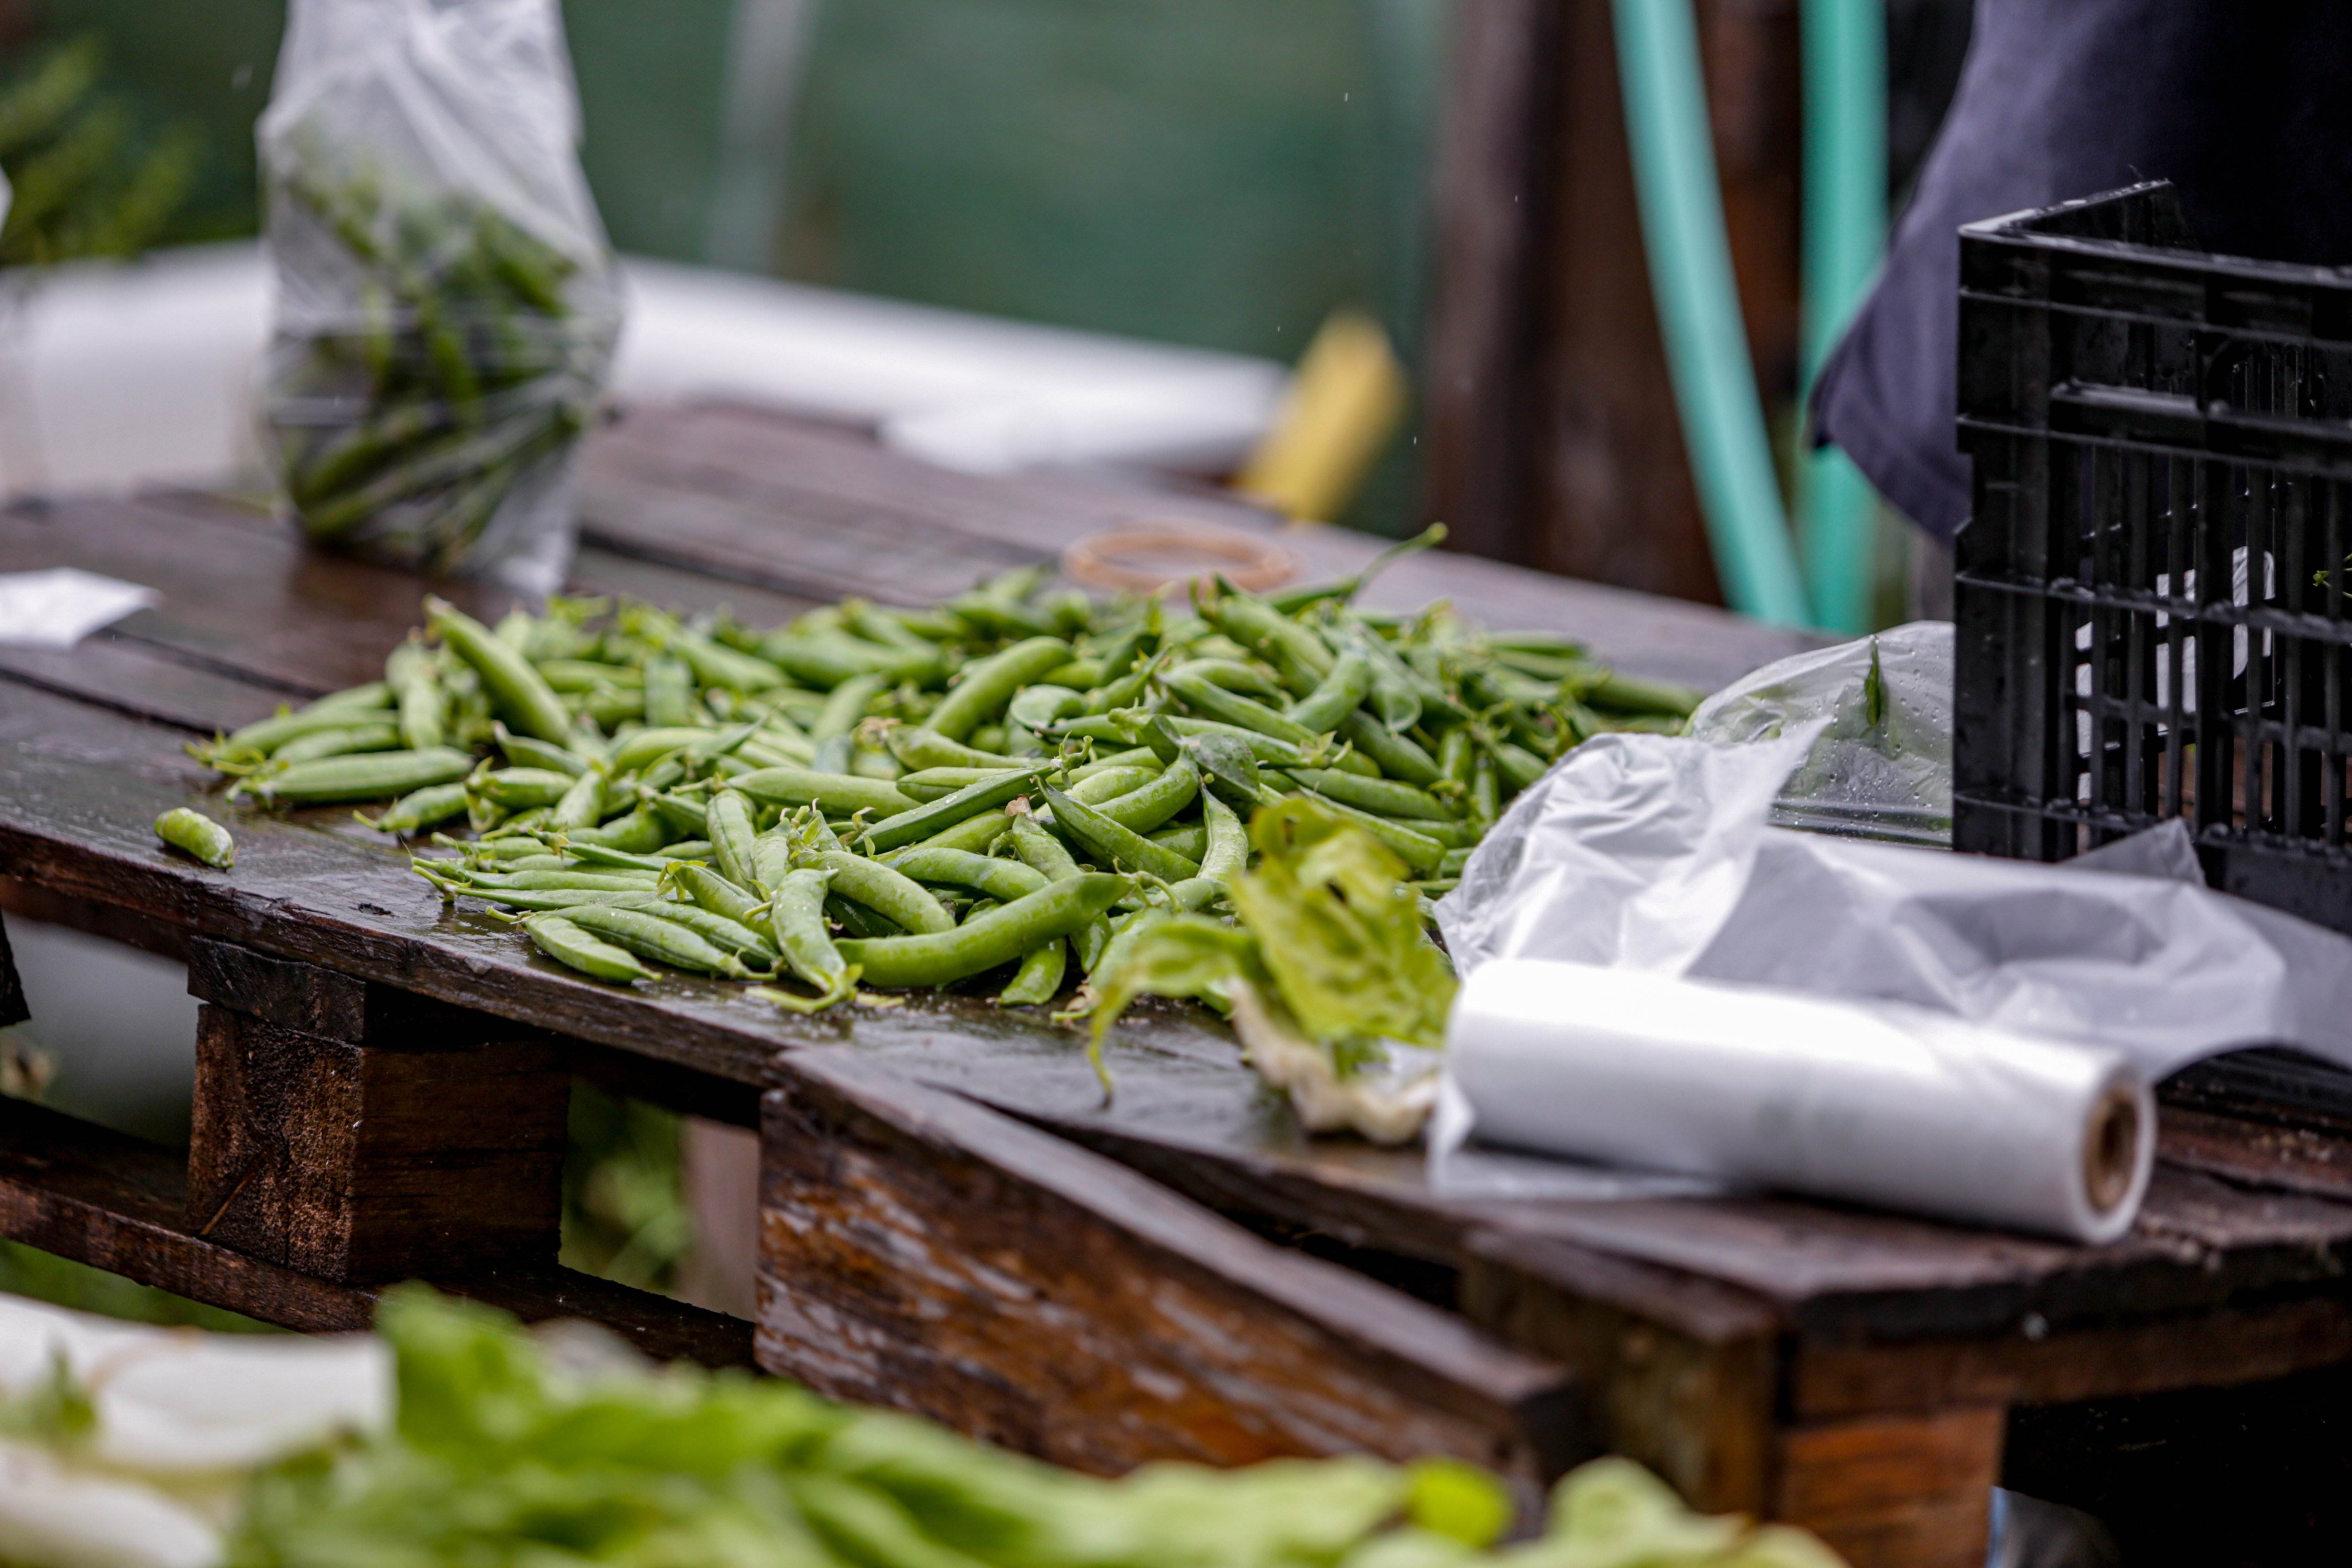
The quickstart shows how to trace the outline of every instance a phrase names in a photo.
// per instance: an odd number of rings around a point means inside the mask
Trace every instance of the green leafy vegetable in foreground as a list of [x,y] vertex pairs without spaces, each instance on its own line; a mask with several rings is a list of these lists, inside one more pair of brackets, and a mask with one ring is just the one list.
[[1601,1461],[1570,1476],[1556,1492],[1550,1534],[1496,1552],[1491,1545],[1513,1512],[1507,1493],[1484,1471],[1447,1459],[1399,1468],[1363,1458],[1276,1461],[1229,1472],[1165,1463],[1102,1481],[983,1447],[911,1417],[836,1406],[789,1384],[685,1369],[562,1373],[504,1316],[407,1287],[387,1298],[378,1322],[398,1358],[397,1429],[282,1465],[257,1479],[229,1560],[238,1568],[560,1568],[577,1563],[656,1568],[1835,1568],[1837,1559],[1807,1535],[1689,1514],[1661,1483],[1625,1461]]

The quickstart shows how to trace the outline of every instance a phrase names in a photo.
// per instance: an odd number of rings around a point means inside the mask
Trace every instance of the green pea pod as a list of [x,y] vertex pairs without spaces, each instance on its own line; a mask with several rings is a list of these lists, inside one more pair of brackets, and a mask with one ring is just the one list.
[[623,908],[606,904],[586,904],[569,910],[565,916],[589,933],[607,940],[641,957],[681,970],[740,979],[760,978],[733,954],[719,948],[699,933],[652,912],[649,908]]
[[1472,732],[1467,726],[1456,726],[1446,731],[1440,738],[1436,761],[1441,776],[1440,784],[1452,791],[1456,798],[1465,795],[1470,784],[1474,745]]
[[223,870],[234,866],[235,844],[227,829],[191,808],[180,807],[164,812],[153,824],[155,833],[163,842],[207,865]]
[[1160,830],[1147,835],[1152,841],[1194,861],[1200,861],[1207,850],[1208,837],[1205,824],[1195,824]]
[[447,862],[424,861],[412,864],[420,870],[429,868],[444,876],[453,876],[466,885],[493,894],[507,890],[545,891],[550,890],[658,891],[658,874],[615,868],[594,869],[520,869],[494,872],[450,868]]
[[296,711],[306,714],[341,711],[348,714],[365,711],[382,716],[382,710],[396,708],[396,701],[389,685],[383,681],[374,681],[340,689],[312,700]]
[[438,747],[446,742],[450,719],[450,700],[439,678],[439,661],[430,649],[412,637],[395,648],[385,662],[385,684],[396,700],[401,745],[413,750]]
[[561,889],[540,890],[509,889],[475,890],[458,883],[431,879],[447,898],[468,896],[493,901],[508,909],[527,911],[563,911],[592,906],[628,909],[649,907],[663,902],[661,894],[648,890],[615,891]]
[[1045,886],[1050,879],[1029,865],[975,853],[936,847],[915,847],[891,857],[887,864],[919,883],[941,883],[970,888],[1006,903]]
[[763,659],[732,649],[694,632],[679,629],[669,634],[669,647],[687,661],[700,684],[751,694],[783,684],[786,678],[778,668]]
[[603,662],[569,659],[541,659],[533,661],[542,677],[558,694],[585,694],[606,689],[643,691],[646,685],[646,673],[637,667]]
[[1197,716],[1275,737],[1297,746],[1307,746],[1317,740],[1319,733],[1248,698],[1196,677],[1171,674],[1163,679],[1163,685]]
[[1374,670],[1370,660],[1360,653],[1350,652],[1340,657],[1325,678],[1309,695],[1290,705],[1288,717],[1314,735],[1333,731],[1347,714],[1359,707],[1372,689]]
[[686,726],[662,726],[635,731],[615,742],[608,756],[608,763],[615,774],[641,773],[660,761],[708,738],[709,731]]
[[965,767],[999,770],[1024,766],[1024,760],[996,752],[986,752],[950,739],[925,726],[902,725],[890,728],[884,736],[884,743],[903,768],[916,772],[945,767]]
[[1065,938],[1057,937],[1030,951],[1022,960],[1020,968],[996,997],[997,1006],[1035,1006],[1047,1005],[1060,993],[1066,973],[1069,945]]
[[1218,593],[1202,597],[1200,613],[1223,634],[1271,664],[1297,696],[1307,697],[1329,672],[1336,659],[1314,632],[1285,616],[1262,601],[1234,588],[1221,577],[1217,581]]
[[1164,759],[1157,757],[1151,747],[1139,747],[1105,753],[1082,766],[1072,769],[1067,775],[1073,786],[1097,773],[1116,768],[1134,768],[1149,772],[1173,760],[1173,753]]
[[634,853],[650,854],[679,837],[666,817],[648,805],[641,805],[625,814],[596,827],[572,831],[567,836],[572,844],[590,843]]
[[560,746],[514,732],[502,723],[493,725],[493,734],[500,751],[511,765],[548,769],[577,778],[590,770],[589,759],[567,746]]
[[446,749],[377,752],[332,757],[298,763],[270,776],[244,779],[231,793],[250,795],[266,803],[298,805],[350,804],[400,795],[435,784],[452,784],[463,779],[473,768],[473,758],[464,752]]
[[1011,847],[1021,862],[1052,880],[1059,880],[1082,874],[1082,870],[1066,845],[1035,820],[1025,816],[1013,819],[1010,831]]
[[1335,770],[1301,768],[1285,771],[1301,786],[1360,809],[1391,817],[1450,824],[1454,815],[1431,795],[1413,786],[1386,779],[1370,779]]
[[1003,772],[966,786],[947,796],[886,817],[867,829],[863,838],[877,854],[923,840],[975,816],[998,811],[1013,800],[1035,789],[1045,769],[1040,765],[1024,770]]
[[833,689],[808,731],[811,742],[821,742],[852,733],[867,715],[875,701],[890,689],[889,679],[881,673],[869,673],[850,678]]
[[1546,767],[1540,759],[1522,747],[1508,742],[1481,741],[1483,748],[1493,759],[1503,784],[1514,794],[1532,786],[1543,774]]
[[1201,795],[1201,771],[1190,757],[1180,757],[1178,761],[1136,789],[1106,801],[1096,808],[1103,818],[1138,834],[1147,834],[1181,813]]
[[709,799],[706,813],[705,832],[713,847],[713,854],[719,874],[741,889],[757,886],[752,874],[752,854],[756,835],[753,808],[749,797],[730,787],[718,791]]
[[773,768],[741,774],[730,781],[731,787],[757,800],[785,805],[815,805],[829,816],[846,816],[865,810],[890,817],[913,809],[919,805],[886,782],[846,773],[827,773],[810,770]]
[[640,907],[644,912],[687,928],[741,962],[760,963],[772,973],[781,962],[777,949],[764,931],[697,904],[666,900]]
[[1048,785],[1042,793],[1053,810],[1055,830],[1099,864],[1135,869],[1171,882],[1199,875],[1199,865],[1158,845]]
[[1338,728],[1338,735],[1355,748],[1355,752],[1370,760],[1388,776],[1425,788],[1439,782],[1441,775],[1435,760],[1409,737],[1392,731],[1360,710],[1347,714]]
[[591,771],[572,779],[571,786],[554,805],[550,820],[551,826],[563,830],[596,826],[603,814],[606,781],[601,773]]
[[943,767],[921,770],[904,774],[892,782],[900,792],[923,804],[944,798],[967,786],[998,777],[1009,772],[1025,774],[1025,771],[992,768]]
[[573,921],[555,913],[535,913],[522,922],[525,934],[542,952],[569,967],[600,980],[622,984],[657,977],[627,950],[593,936]]
[[656,730],[670,731],[691,727],[694,716],[694,671],[683,658],[664,655],[649,659],[644,668],[644,709],[646,723]]
[[670,862],[664,872],[666,880],[698,906],[753,929],[763,922],[763,901],[709,867],[690,862]]
[[383,832],[404,835],[422,831],[465,813],[467,802],[466,786],[461,783],[431,786],[407,793],[373,819],[358,816],[362,824]]
[[1069,645],[1059,637],[1041,636],[1031,637],[966,667],[960,680],[929,715],[927,727],[952,741],[963,741],[978,724],[1001,713],[1016,692],[1069,659]]
[[874,859],[846,851],[820,851],[811,858],[811,864],[833,871],[832,893],[877,912],[906,931],[925,934],[953,931],[956,922],[935,897],[910,878]]
[[1016,960],[1051,938],[1069,936],[1107,910],[1133,885],[1124,877],[1090,873],[1056,882],[943,932],[841,942],[841,957],[861,967],[865,983],[883,989],[944,985]]
[[757,836],[753,842],[751,861],[751,887],[763,896],[772,896],[792,870],[794,847],[789,827],[781,826]]
[[769,905],[769,927],[785,964],[796,977],[817,989],[820,994],[812,1000],[772,989],[763,989],[756,994],[794,1011],[814,1013],[850,996],[860,971],[845,963],[827,931],[824,910],[832,873],[819,867],[790,870],[780,882]]
[[1201,876],[1222,885],[1227,885],[1245,868],[1249,849],[1247,832],[1237,814],[1213,795],[1202,798],[1207,845],[1200,859]]
[[470,782],[476,797],[509,811],[520,811],[540,806],[552,806],[564,798],[575,781],[567,773],[547,769],[519,767],[478,773]]
[[431,630],[477,673],[495,709],[520,731],[552,744],[567,745],[571,739],[570,713],[530,661],[477,621],[435,595],[424,601]]
[[271,760],[274,764],[287,765],[320,758],[396,750],[402,745],[399,727],[391,723],[371,723],[316,731],[294,739],[277,750]]

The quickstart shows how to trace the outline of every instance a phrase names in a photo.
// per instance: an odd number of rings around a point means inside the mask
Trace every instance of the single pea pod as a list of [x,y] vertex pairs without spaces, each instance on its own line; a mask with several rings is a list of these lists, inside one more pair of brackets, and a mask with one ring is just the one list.
[[904,774],[892,782],[895,787],[916,801],[926,804],[946,797],[965,787],[997,778],[1008,773],[1022,773],[1024,770],[997,768],[940,767],[920,770]]
[[1300,786],[1356,807],[1389,817],[1423,820],[1433,823],[1452,823],[1454,815],[1432,795],[1418,788],[1391,780],[1366,778],[1337,770],[1297,768],[1285,771]]
[[1003,753],[980,750],[959,740],[952,740],[924,725],[897,725],[884,734],[884,744],[904,770],[914,772],[950,767],[967,767],[999,771],[1024,766],[1024,760]]
[[1139,871],[1172,882],[1199,875],[1199,865],[1162,847],[1049,786],[1042,792],[1053,811],[1055,831],[1097,864]]
[[1175,817],[1201,796],[1202,774],[1190,756],[1182,756],[1145,784],[1103,802],[1097,809],[1101,816],[1138,834],[1146,834]]
[[872,825],[863,837],[877,854],[924,840],[974,816],[1001,811],[1009,802],[1035,789],[1044,769],[1042,764],[1028,769],[997,773],[958,790],[946,796],[887,817]]
[[478,773],[469,782],[478,798],[514,813],[540,806],[552,806],[564,798],[575,781],[567,773],[547,769],[518,767]]
[[1084,692],[1063,686],[1040,682],[1019,690],[1006,706],[1006,723],[1032,731],[1043,729],[1061,720],[1081,714],[1085,705]]
[[1436,760],[1410,737],[1391,731],[1360,709],[1344,717],[1336,733],[1355,748],[1354,754],[1369,759],[1387,776],[1424,788],[1438,783],[1442,776]]
[[865,983],[883,989],[944,985],[1015,961],[1051,938],[1067,936],[1103,913],[1133,885],[1124,877],[1091,873],[1056,882],[941,933],[844,942],[838,946],[844,959],[861,967]]
[[573,779],[571,786],[554,805],[550,819],[551,826],[558,829],[583,828],[595,826],[602,817],[607,782],[600,772],[590,771]]
[[914,809],[919,805],[887,782],[848,773],[829,773],[800,769],[770,768],[739,775],[730,781],[731,787],[752,798],[783,805],[815,805],[828,816],[847,816],[865,810],[887,817]]
[[607,891],[561,889],[541,890],[503,889],[474,889],[460,883],[428,877],[446,898],[473,897],[494,902],[507,909],[527,911],[562,911],[591,906],[629,909],[648,907],[663,902],[661,894],[649,890]]
[[1116,768],[1134,768],[1148,771],[1155,770],[1163,763],[1150,746],[1139,746],[1128,749],[1108,752],[1081,766],[1071,769],[1067,776],[1073,785],[1082,783],[1089,776]]
[[1032,950],[1022,959],[1019,970],[995,998],[997,1006],[1039,1006],[1050,1003],[1062,990],[1068,962],[1068,940],[1057,937]]
[[756,928],[764,923],[764,899],[751,894],[707,866],[692,862],[668,862],[661,874],[662,884],[682,894],[695,905],[740,924]]
[[775,666],[759,658],[735,650],[695,633],[681,629],[669,634],[669,648],[685,658],[701,685],[751,694],[785,683],[784,674]]
[[538,949],[561,963],[596,979],[621,984],[656,978],[633,953],[621,947],[595,938],[573,921],[555,913],[533,913],[522,922],[525,933]]
[[234,840],[226,828],[191,808],[180,807],[164,812],[154,823],[154,831],[162,841],[208,866],[224,869],[233,867],[235,857]]
[[850,996],[860,972],[845,963],[827,931],[824,907],[833,873],[822,868],[805,868],[788,872],[779,883],[769,906],[769,928],[785,964],[797,978],[816,988],[820,994],[813,1000],[779,991],[764,990],[758,994],[793,1011],[814,1012]]
[[705,821],[706,836],[713,845],[713,857],[719,874],[740,889],[748,889],[757,885],[752,874],[753,847],[756,839],[755,813],[750,798],[733,788],[719,790],[709,797]]
[[1231,691],[1198,677],[1172,673],[1162,679],[1167,690],[1181,700],[1194,715],[1267,735],[1301,747],[1315,742],[1319,733],[1247,697]]
[[1069,645],[1057,637],[1032,637],[966,667],[958,681],[928,717],[928,728],[952,741],[964,741],[980,723],[1001,713],[1019,689],[1041,679],[1045,674],[1069,660]]
[[817,851],[810,864],[833,871],[832,894],[877,911],[907,932],[935,933],[954,930],[955,921],[934,896],[908,876],[876,860],[846,851]]
[[387,681],[373,681],[331,692],[307,704],[298,711],[303,713],[316,713],[332,711],[355,712],[384,710],[395,707],[395,698]]
[[1543,774],[1546,766],[1541,760],[1525,748],[1507,741],[1481,741],[1482,747],[1493,760],[1504,785],[1514,794],[1532,786]]
[[510,766],[541,768],[576,778],[588,772],[591,764],[589,757],[566,746],[560,746],[517,733],[502,723],[495,723],[492,731],[497,744]]
[[354,712],[348,709],[337,707],[321,710],[314,708],[299,712],[283,713],[244,726],[210,742],[191,744],[190,752],[207,762],[268,758],[288,742],[307,734],[351,728]]
[[596,827],[574,830],[566,835],[572,844],[593,844],[634,853],[650,854],[678,839],[679,835],[672,828],[667,819],[649,805],[642,805]]
[[813,743],[852,733],[866,717],[875,701],[890,689],[889,678],[877,672],[852,677],[833,688],[808,730],[808,738]]
[[978,814],[912,846],[919,848],[947,848],[982,854],[991,852],[1010,829],[1014,817],[1001,811],[990,811]]
[[1370,660],[1360,653],[1350,652],[1341,656],[1313,691],[1289,707],[1288,718],[1314,734],[1333,731],[1347,714],[1360,707],[1373,687],[1374,669]]
[[1040,889],[1050,879],[1024,862],[952,849],[915,847],[892,856],[887,864],[919,883],[964,886],[1006,903]]
[[412,750],[436,747],[446,743],[450,718],[450,700],[439,678],[439,661],[429,648],[413,638],[395,647],[385,662],[385,685],[396,701],[401,745]]
[[320,758],[390,751],[401,746],[401,733],[396,724],[377,722],[315,731],[289,742],[273,753],[271,763],[283,766]]
[[466,787],[462,783],[431,786],[407,793],[373,819],[355,814],[362,824],[382,832],[404,835],[423,831],[466,812],[467,802]]
[[1147,835],[1152,841],[1190,859],[1200,861],[1207,851],[1208,836],[1205,825],[1192,824],[1162,829]]
[[643,773],[654,764],[708,738],[709,731],[698,728],[679,726],[649,727],[631,732],[616,741],[606,759],[614,774]]
[[[656,891],[658,887],[658,874],[615,868],[585,870],[576,867],[559,869],[519,869],[493,872],[466,869],[450,872],[467,885],[493,894],[504,890],[556,890]],[[441,870],[444,863],[424,862]]]
[[763,931],[696,904],[669,900],[641,906],[644,911],[691,930],[725,952],[748,963],[760,963],[772,973],[781,961],[775,946]]
[[776,827],[757,836],[753,842],[751,861],[751,884],[753,889],[763,897],[772,897],[793,869],[795,848],[789,827],[781,824]]
[[567,745],[571,736],[570,713],[536,668],[518,651],[471,617],[435,595],[424,601],[430,630],[477,673],[495,709],[520,731],[555,745]]
[[1212,795],[1203,797],[1206,846],[1200,858],[1201,877],[1226,886],[1245,868],[1249,849],[1247,833],[1237,814]]
[[1243,693],[1270,703],[1286,702],[1288,698],[1279,682],[1257,667],[1238,659],[1213,658],[1194,658],[1175,666],[1170,672],[1171,676],[1185,676],[1206,679],[1228,690]]
[[560,658],[533,660],[542,678],[560,695],[587,695],[603,689],[642,691],[647,683],[645,672],[636,667],[595,661]]
[[1271,664],[1297,696],[1307,697],[1328,673],[1337,659],[1314,632],[1280,614],[1265,603],[1234,588],[1220,578],[1217,594],[1202,598],[1201,614],[1228,637]]
[[231,793],[250,795],[265,803],[299,805],[348,804],[397,796],[432,785],[459,782],[472,770],[474,759],[465,752],[445,749],[378,752],[331,757],[294,764],[278,773],[242,780]]
[[643,908],[634,909],[598,904],[578,906],[566,914],[575,924],[646,959],[681,970],[747,980],[764,977],[746,967],[739,958],[717,946],[698,932]]
[[1148,760],[1140,765],[1126,765],[1090,773],[1083,778],[1073,778],[1065,792],[1083,804],[1097,805],[1128,795],[1159,778],[1165,770]]
[[670,870],[680,862],[675,859],[614,849],[602,845],[577,841],[570,833],[557,833],[552,839],[553,847],[561,851],[567,863],[576,862],[589,866],[645,871],[660,874]]

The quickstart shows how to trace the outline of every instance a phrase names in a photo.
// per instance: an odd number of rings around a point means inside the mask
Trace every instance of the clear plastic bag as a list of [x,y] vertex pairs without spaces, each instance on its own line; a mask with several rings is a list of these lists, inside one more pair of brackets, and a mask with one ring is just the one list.
[[289,510],[311,539],[378,560],[441,575],[484,574],[534,598],[554,591],[568,568],[575,522],[571,478],[577,443],[601,399],[622,314],[609,247],[576,159],[578,108],[554,0],[294,0],[269,106],[257,129],[278,296],[263,407]]
[[1827,724],[1805,760],[1780,787],[1769,818],[1774,826],[1927,847],[1948,847],[1951,841],[1953,628],[1948,622],[1917,622],[1857,640],[1790,657],[1764,667],[1709,697],[1692,716],[1686,733],[1717,745],[1774,738],[1817,721]]

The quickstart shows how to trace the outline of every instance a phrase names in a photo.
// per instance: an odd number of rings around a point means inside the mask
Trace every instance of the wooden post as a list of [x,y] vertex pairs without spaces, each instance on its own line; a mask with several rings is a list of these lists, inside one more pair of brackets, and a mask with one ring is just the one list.
[[492,1266],[551,1263],[558,1241],[568,1081],[555,1044],[505,1023],[310,965],[198,938],[191,946],[190,991],[208,1004],[201,1009],[185,1223],[194,1235],[331,1281],[385,1279]]
[[1112,1474],[1156,1458],[1233,1466],[1286,1455],[1459,1456],[1513,1476],[1527,1496],[1580,1450],[1568,1381],[1555,1365],[1499,1345],[1456,1318],[1334,1266],[1270,1244],[1112,1162],[965,1100],[899,1081],[841,1051],[807,1050],[788,1058],[793,1086],[769,1093],[764,1121],[758,1356],[761,1365],[836,1396],[916,1410],[963,1432],[1086,1470]]
[[1854,1568],[1975,1568],[1986,1561],[1991,1489],[2000,1479],[2006,1408],[1990,1405],[1790,1426],[1780,1431],[1770,1517],[1812,1530]]
[[[1435,205],[1439,229],[1425,400],[1430,450],[1427,512],[1454,530],[1454,547],[1557,572],[1690,599],[1720,602],[1653,302],[1626,140],[1609,0],[1485,0],[1460,8]],[[1794,0],[1702,0],[1698,13],[1708,98],[1737,283],[1769,415],[1794,395],[1798,344],[1799,44]]]

